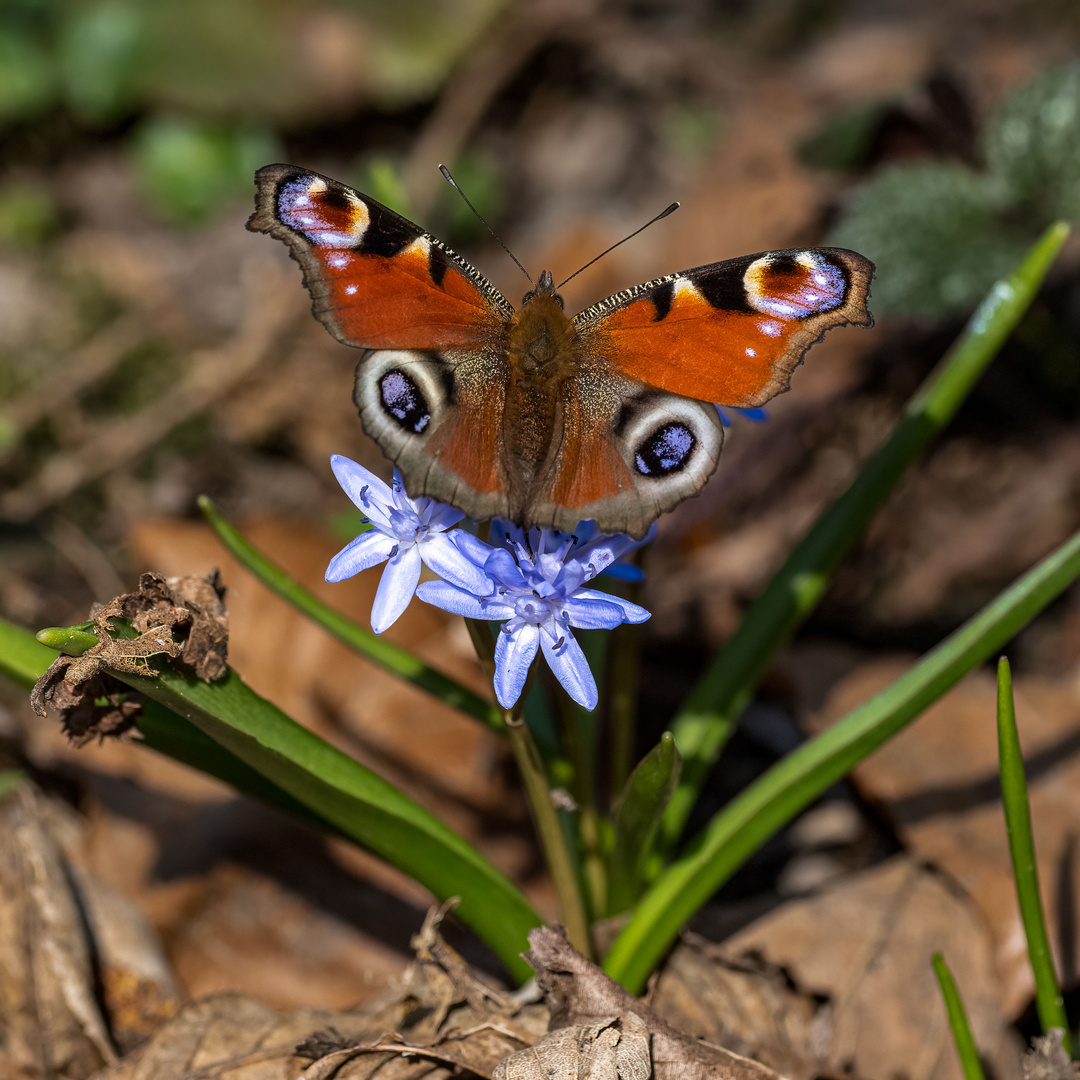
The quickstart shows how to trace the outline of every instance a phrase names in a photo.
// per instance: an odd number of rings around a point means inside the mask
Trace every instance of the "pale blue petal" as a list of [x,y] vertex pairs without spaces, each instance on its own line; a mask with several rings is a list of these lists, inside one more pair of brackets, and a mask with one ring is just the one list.
[[622,608],[604,598],[583,598],[579,593],[565,602],[565,611],[571,626],[582,629],[611,629],[626,621]]
[[500,629],[496,645],[494,687],[498,701],[505,708],[511,708],[519,698],[538,648],[540,636],[539,628],[535,624],[525,623],[512,633]]
[[483,567],[487,559],[495,549],[489,544],[481,540],[476,536],[464,529],[457,529],[448,534],[465,557],[479,567]]
[[485,556],[481,558],[479,565],[463,550],[458,537],[472,536],[462,530],[456,530],[452,533],[430,533],[420,544],[421,555],[425,564],[433,571],[451,584],[478,596],[489,595],[494,591],[494,584],[482,569]]
[[514,613],[513,605],[506,603],[500,599],[488,600],[474,595],[444,581],[431,581],[422,583],[416,591],[416,595],[425,602],[442,609],[465,617],[491,621],[501,621],[511,618]]
[[602,600],[619,607],[623,613],[623,620],[632,623],[641,623],[650,618],[651,614],[647,609],[612,594],[598,590],[586,589],[579,589],[572,598],[572,602],[580,599],[585,600]]
[[373,529],[359,535],[332,559],[326,571],[325,580],[329,582],[339,582],[387,560],[396,544],[396,540]]
[[496,549],[491,552],[484,565],[485,573],[500,585],[513,589],[526,588],[526,581],[512,554],[507,549]]
[[371,617],[372,630],[377,634],[381,634],[393,624],[405,610],[416,591],[421,569],[421,557],[415,545],[401,548],[398,554],[391,558],[383,572],[373,605]]
[[567,632],[562,635],[559,646],[554,645],[546,634],[542,636],[541,643],[546,661],[558,680],[573,700],[590,712],[597,706],[598,694],[596,683],[584,654],[574,637]]
[[356,507],[362,511],[377,528],[387,532],[391,531],[389,518],[386,512],[387,508],[393,506],[393,497],[390,487],[374,474],[354,461],[341,455],[331,455],[331,465],[335,476],[343,490]]

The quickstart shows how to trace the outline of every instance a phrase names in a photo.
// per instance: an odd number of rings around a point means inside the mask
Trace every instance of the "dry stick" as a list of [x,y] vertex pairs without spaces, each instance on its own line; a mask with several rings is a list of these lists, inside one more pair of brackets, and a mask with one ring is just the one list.
[[8,493],[0,503],[0,513],[14,520],[27,520],[84,484],[102,476],[156,444],[172,428],[216,402],[258,367],[279,342],[284,328],[300,311],[300,291],[285,288],[285,271],[272,259],[245,266],[244,279],[248,302],[244,323],[235,337],[221,347],[197,353],[184,381],[154,404],[126,420],[106,422],[95,427],[90,437],[70,451],[52,457],[33,480]]

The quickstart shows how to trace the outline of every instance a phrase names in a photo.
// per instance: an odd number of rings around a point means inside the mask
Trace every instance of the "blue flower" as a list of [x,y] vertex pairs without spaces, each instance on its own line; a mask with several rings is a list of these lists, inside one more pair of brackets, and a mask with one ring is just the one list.
[[[584,654],[571,629],[610,629],[624,622],[642,622],[651,616],[646,609],[610,594],[583,587],[638,543],[627,537],[599,534],[589,526],[579,538],[548,529],[533,529],[527,534],[517,527],[498,524],[491,532],[501,546],[493,547],[460,529],[452,535],[463,561],[439,573],[445,580],[426,582],[416,592],[424,602],[470,618],[503,623],[495,649],[495,693],[500,704],[508,709],[518,701],[535,655],[541,650],[550,668],[571,697],[590,711],[597,705],[597,686]],[[486,585],[478,588],[477,573],[486,578]]]
[[350,499],[365,515],[372,527],[359,535],[331,560],[325,575],[327,581],[340,582],[366,569],[386,562],[371,612],[371,623],[374,633],[380,634],[390,627],[405,610],[414,594],[419,581],[422,563],[442,576],[446,570],[469,586],[483,588],[488,580],[474,570],[471,575],[447,530],[463,518],[462,513],[426,497],[410,499],[405,492],[400,474],[395,468],[392,488],[359,464],[343,456],[333,455],[330,461],[337,480]]

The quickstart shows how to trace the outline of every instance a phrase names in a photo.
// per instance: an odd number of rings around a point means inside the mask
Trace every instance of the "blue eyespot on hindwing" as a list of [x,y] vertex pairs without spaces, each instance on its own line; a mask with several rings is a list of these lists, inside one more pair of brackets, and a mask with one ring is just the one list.
[[429,406],[418,386],[407,374],[395,369],[385,373],[379,380],[379,398],[385,412],[405,431],[416,434],[423,433],[431,418]]
[[670,422],[659,428],[639,445],[635,452],[634,463],[639,473],[651,477],[663,477],[678,472],[686,466],[692,456],[697,440],[690,428],[680,422]]

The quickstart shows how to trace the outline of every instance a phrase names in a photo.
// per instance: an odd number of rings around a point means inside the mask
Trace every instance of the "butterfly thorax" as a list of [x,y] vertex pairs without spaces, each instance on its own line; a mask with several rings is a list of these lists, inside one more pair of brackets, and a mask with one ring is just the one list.
[[519,482],[528,482],[546,457],[561,406],[561,386],[578,370],[579,350],[575,328],[564,313],[562,300],[554,290],[550,275],[545,272],[536,290],[526,294],[522,308],[512,317],[507,342],[510,376],[507,387],[504,416],[504,440],[514,459]]

